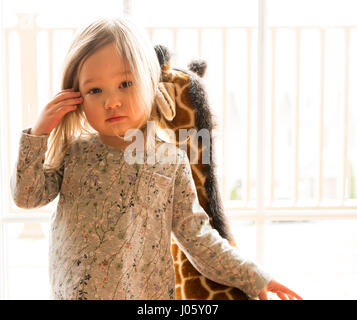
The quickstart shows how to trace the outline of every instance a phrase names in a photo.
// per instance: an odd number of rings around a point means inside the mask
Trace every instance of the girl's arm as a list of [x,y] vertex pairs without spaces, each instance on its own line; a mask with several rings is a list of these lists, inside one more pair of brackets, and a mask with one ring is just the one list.
[[47,149],[47,141],[50,133],[60,122],[63,117],[68,113],[77,109],[77,104],[84,102],[79,92],[75,92],[73,88],[62,90],[55,95],[43,109],[32,129],[23,130],[20,141],[20,148],[15,169],[11,178],[11,192],[16,205],[22,208],[34,208],[44,206],[53,200],[57,195],[61,186],[63,174],[63,166],[57,170],[45,170],[43,167],[45,156]]
[[48,134],[37,136],[29,134],[31,129],[24,129],[21,134],[19,152],[16,164],[10,181],[11,193],[15,204],[19,207],[29,209],[43,206],[55,199],[59,192],[61,186],[63,174],[63,166],[57,170],[52,170],[44,169],[43,165],[47,148]]
[[266,273],[256,264],[241,257],[238,249],[230,245],[228,241],[220,236],[218,232],[211,227],[208,216],[201,207],[202,213],[197,212],[194,207],[199,206],[196,189],[194,183],[188,158],[185,152],[181,150],[183,159],[182,163],[178,165],[176,176],[173,205],[173,217],[172,230],[175,239],[190,261],[201,274],[210,279],[218,283],[239,288],[252,298],[256,298],[272,279],[270,275]]

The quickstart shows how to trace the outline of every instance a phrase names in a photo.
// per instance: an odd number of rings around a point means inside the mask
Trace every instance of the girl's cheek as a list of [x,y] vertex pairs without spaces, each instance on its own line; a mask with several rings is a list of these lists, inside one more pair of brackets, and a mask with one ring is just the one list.
[[91,106],[89,105],[93,104],[94,99],[93,98],[93,97],[86,95],[84,96],[83,97],[83,105]]
[[86,99],[85,98],[82,104],[84,108],[85,109],[92,112],[95,111],[97,111],[101,108],[99,108],[102,104],[101,100],[97,98],[91,97],[90,97]]
[[91,109],[91,105],[94,103],[90,103],[92,102],[88,99],[84,98],[82,103],[82,107],[84,111],[88,111],[90,112],[92,108]]

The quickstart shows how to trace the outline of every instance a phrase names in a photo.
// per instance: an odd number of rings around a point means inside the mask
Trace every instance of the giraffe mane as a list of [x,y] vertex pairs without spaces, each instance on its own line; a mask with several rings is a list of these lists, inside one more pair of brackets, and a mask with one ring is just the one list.
[[215,146],[213,134],[212,135],[213,130],[217,128],[217,122],[211,111],[208,100],[207,92],[201,78],[193,72],[175,67],[175,70],[188,74],[190,78],[190,84],[188,89],[191,105],[195,107],[195,124],[198,131],[201,129],[208,129],[210,133],[210,164],[202,164],[204,172],[207,176],[204,186],[209,199],[210,199],[209,204],[208,214],[211,218],[213,227],[217,230],[222,237],[228,239],[234,239],[229,229],[227,218],[224,214],[224,210],[219,193],[217,177],[216,178]]

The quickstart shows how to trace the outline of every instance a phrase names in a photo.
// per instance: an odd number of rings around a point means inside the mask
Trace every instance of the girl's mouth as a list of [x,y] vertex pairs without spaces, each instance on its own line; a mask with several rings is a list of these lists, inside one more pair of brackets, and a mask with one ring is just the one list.
[[114,122],[121,121],[127,117],[125,116],[116,116],[118,117],[113,117],[106,120],[108,122]]

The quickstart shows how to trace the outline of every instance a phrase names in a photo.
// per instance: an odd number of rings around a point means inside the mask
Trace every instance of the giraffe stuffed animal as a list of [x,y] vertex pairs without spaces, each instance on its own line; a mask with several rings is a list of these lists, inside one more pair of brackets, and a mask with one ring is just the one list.
[[[165,46],[157,45],[155,49],[161,68],[161,78],[156,99],[156,108],[153,108],[154,116],[158,121],[160,128],[174,130],[176,137],[176,146],[180,147],[179,134],[179,129],[194,130],[208,129],[210,138],[209,164],[202,163],[203,147],[201,138],[197,144],[190,144],[190,137],[186,142],[188,159],[191,155],[190,149],[198,146],[197,150],[194,150],[198,160],[191,164],[191,169],[197,193],[199,204],[209,216],[211,225],[218,231],[221,236],[229,241],[231,245],[236,246],[234,239],[229,229],[228,223],[224,213],[218,186],[215,169],[212,131],[216,126],[208,101],[206,92],[201,79],[205,73],[207,65],[204,60],[197,60],[190,63],[187,70],[171,68],[170,63],[171,54]],[[176,284],[176,300],[245,300],[249,298],[238,288],[228,287],[214,282],[206,278],[195,269],[172,238],[171,249],[175,268]]]

